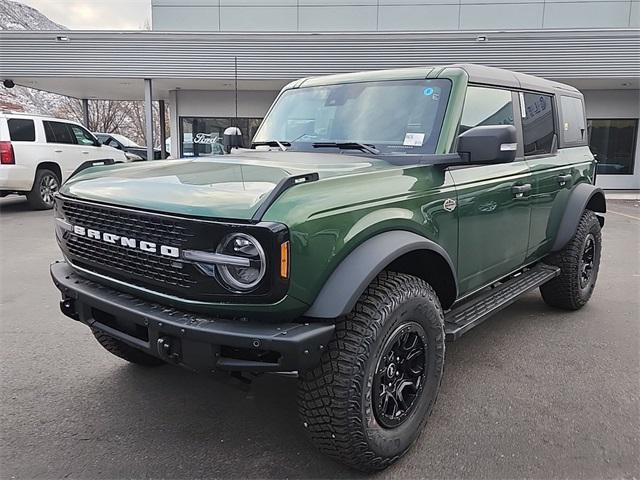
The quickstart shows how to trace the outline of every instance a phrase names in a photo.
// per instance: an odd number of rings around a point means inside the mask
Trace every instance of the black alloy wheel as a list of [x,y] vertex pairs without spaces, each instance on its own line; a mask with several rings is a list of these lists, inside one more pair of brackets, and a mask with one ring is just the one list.
[[593,234],[589,233],[585,240],[584,246],[581,258],[579,271],[580,273],[580,285],[581,289],[585,289],[590,283],[594,268],[596,254],[595,253],[595,239]]
[[422,392],[428,370],[427,359],[427,341],[425,332],[423,327],[417,323],[412,322],[407,324],[399,326],[387,341],[377,365],[374,377],[373,388],[374,402],[373,400],[374,413],[380,425],[386,428],[394,428],[402,424],[409,416]]

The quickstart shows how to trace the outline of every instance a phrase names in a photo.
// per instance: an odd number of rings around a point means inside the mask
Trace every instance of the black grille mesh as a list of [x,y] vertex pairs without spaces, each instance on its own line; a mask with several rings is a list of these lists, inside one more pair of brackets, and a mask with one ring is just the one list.
[[173,246],[181,246],[194,236],[187,228],[174,219],[132,212],[126,210],[112,209],[100,206],[64,201],[62,208],[67,221],[74,225],[81,225],[87,228],[92,228],[101,231],[134,238],[140,238],[146,240]]
[[[143,281],[133,282],[144,285],[146,281],[153,284],[161,284],[188,289],[197,283],[190,272],[185,271],[185,265],[181,262],[137,249],[70,234],[66,240],[67,249],[77,263],[81,262],[96,272],[114,276],[114,271],[121,273],[120,277],[131,282],[133,276]],[[170,218],[140,214],[133,212],[105,207],[64,201],[62,207],[65,217],[69,223],[100,231],[156,243],[162,245],[182,247],[193,235],[189,229]]]

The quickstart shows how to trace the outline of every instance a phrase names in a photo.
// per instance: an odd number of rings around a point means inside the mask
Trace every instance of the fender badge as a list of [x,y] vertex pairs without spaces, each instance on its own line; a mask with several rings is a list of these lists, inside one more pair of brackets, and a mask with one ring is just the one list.
[[456,200],[449,198],[447,198],[444,202],[443,207],[446,211],[451,212],[456,209],[457,204]]

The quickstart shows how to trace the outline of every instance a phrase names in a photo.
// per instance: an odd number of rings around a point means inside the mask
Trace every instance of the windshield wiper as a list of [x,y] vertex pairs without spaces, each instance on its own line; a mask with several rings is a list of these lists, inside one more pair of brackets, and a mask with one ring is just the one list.
[[323,148],[330,147],[328,148],[351,149],[360,150],[377,156],[381,152],[373,145],[369,145],[357,142],[319,142],[317,143],[312,143],[313,148]]
[[254,142],[253,145],[255,146],[264,145],[276,147],[279,147],[281,151],[287,151],[287,146],[288,148],[291,144],[290,142],[286,141],[270,140],[266,140],[268,141],[264,141]]

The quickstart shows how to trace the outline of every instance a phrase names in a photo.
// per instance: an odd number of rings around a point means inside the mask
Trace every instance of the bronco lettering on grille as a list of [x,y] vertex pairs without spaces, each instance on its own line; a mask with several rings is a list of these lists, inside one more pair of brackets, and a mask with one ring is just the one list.
[[158,245],[153,242],[145,241],[109,233],[74,225],[72,230],[76,235],[103,241],[107,243],[140,250],[150,253],[159,253],[164,256],[174,258],[180,258],[180,248],[164,245]]

